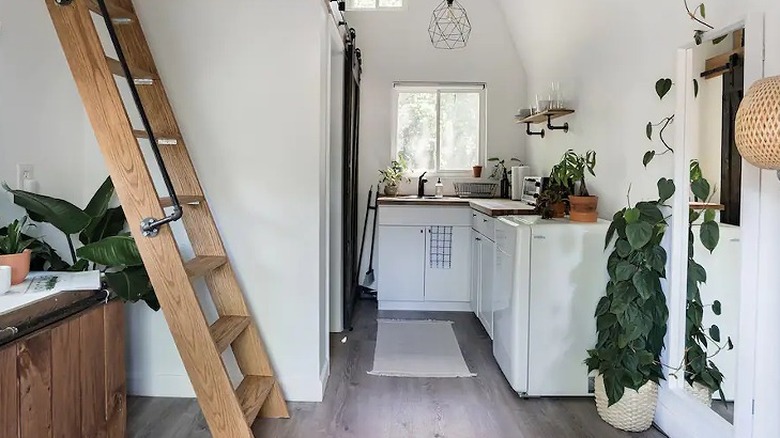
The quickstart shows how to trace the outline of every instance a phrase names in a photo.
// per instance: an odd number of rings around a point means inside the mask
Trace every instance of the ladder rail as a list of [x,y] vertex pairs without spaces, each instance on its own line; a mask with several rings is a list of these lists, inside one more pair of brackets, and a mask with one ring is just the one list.
[[159,227],[180,220],[183,216],[183,209],[176,192],[153,131],[148,116],[144,107],[130,68],[118,37],[105,0],[97,0],[98,4],[112,43],[114,47],[132,96],[141,118],[144,129],[147,133],[155,160],[161,172],[162,178],[172,204],[173,212],[161,219],[149,218],[143,219],[140,225],[143,235],[147,237],[155,237],[159,232]]

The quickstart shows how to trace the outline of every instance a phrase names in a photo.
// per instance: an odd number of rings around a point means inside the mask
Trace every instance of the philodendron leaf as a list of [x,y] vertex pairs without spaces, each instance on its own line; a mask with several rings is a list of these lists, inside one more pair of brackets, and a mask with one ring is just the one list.
[[639,222],[637,223],[629,224],[626,228],[626,232],[628,240],[632,247],[636,250],[643,248],[651,240],[653,233],[653,227],[651,224],[644,222]]
[[705,211],[704,216],[704,222],[711,222],[715,220],[716,214],[715,210],[711,209],[709,209]]
[[90,223],[91,217],[81,209],[66,201],[46,196],[19,190],[13,190],[4,183],[3,188],[14,195],[14,203],[26,209],[31,218],[36,221],[50,223],[58,229],[69,235],[73,234],[77,234],[84,230]]
[[728,36],[728,34],[715,38],[712,42],[714,46],[715,45],[719,44],[725,40]]
[[643,157],[643,163],[644,167],[647,167],[650,162],[655,158],[656,154],[657,153],[653,150],[646,152]]
[[652,122],[648,122],[647,126],[646,127],[646,135],[649,140],[652,140],[653,130],[653,126]]
[[712,339],[716,342],[720,342],[721,337],[720,336],[720,330],[718,326],[714,325],[712,325],[709,330],[709,334]]
[[628,208],[624,214],[624,217],[627,224],[631,224],[635,223],[639,220],[641,213],[639,209],[637,208],[630,208],[629,210]]
[[659,195],[659,199],[661,203],[663,203],[670,199],[675,193],[675,186],[674,181],[666,178],[660,178],[657,184]]
[[720,301],[717,300],[713,302],[712,306],[712,310],[715,315],[721,315],[722,311],[722,306]]
[[123,266],[142,266],[143,262],[137,247],[132,237],[124,236],[113,236],[85,246],[77,250],[77,255],[99,265],[112,267]]
[[658,274],[656,272],[647,270],[640,270],[633,276],[632,282],[642,298],[642,299],[647,300],[657,293],[662,293],[661,285]]
[[673,83],[671,79],[667,78],[662,78],[657,81],[655,88],[656,88],[656,92],[660,99],[662,99],[668,94],[672,87]]
[[710,193],[711,187],[709,183],[706,179],[703,178],[695,180],[691,183],[691,189],[693,193],[697,200],[704,201],[709,197]]
[[701,3],[699,7],[700,13],[702,18],[706,18],[706,7],[704,3]]
[[700,238],[703,245],[711,254],[717,246],[719,242],[719,227],[717,223],[712,221],[702,223],[700,230]]
[[698,97],[699,91],[699,85],[698,80],[694,79],[693,80],[693,85],[694,93],[694,97]]

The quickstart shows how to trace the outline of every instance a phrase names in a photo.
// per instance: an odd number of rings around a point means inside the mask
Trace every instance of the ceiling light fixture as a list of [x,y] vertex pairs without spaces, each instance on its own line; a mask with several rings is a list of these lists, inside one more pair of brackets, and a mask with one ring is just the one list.
[[472,27],[465,8],[456,0],[444,0],[434,11],[429,28],[429,32],[432,44],[437,48],[442,49],[457,49],[466,47],[471,33]]

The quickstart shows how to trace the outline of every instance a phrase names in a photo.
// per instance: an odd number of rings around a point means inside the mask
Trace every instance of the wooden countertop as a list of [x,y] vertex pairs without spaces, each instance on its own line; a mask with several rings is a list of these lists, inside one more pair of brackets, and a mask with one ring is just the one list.
[[533,215],[535,208],[521,201],[514,201],[506,199],[485,199],[469,198],[447,197],[437,199],[435,198],[418,198],[414,196],[401,196],[397,197],[381,197],[377,200],[379,205],[392,206],[455,206],[468,207],[487,215],[493,217],[512,215]]

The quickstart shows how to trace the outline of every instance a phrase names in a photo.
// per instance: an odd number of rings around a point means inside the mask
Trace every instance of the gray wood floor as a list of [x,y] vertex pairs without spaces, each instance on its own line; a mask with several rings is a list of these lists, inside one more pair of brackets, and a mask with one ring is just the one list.
[[[253,427],[256,437],[281,438],[405,438],[570,438],[665,437],[662,433],[654,429],[641,434],[630,434],[618,431],[603,423],[598,416],[592,399],[538,399],[522,400],[513,392],[493,358],[490,340],[478,321],[471,313],[379,312],[381,317],[416,319],[443,319],[455,321],[454,327],[467,364],[478,377],[461,379],[426,379],[377,377],[366,374],[371,369],[376,338],[376,304],[369,302],[360,302],[354,331],[332,336],[332,369],[323,404],[291,403],[291,420],[258,420]],[[197,404],[193,399],[129,398],[128,437],[169,438],[202,438],[210,436]]]

